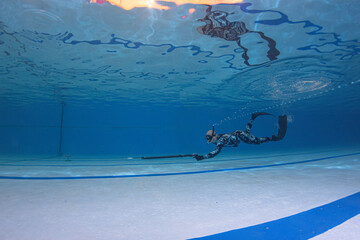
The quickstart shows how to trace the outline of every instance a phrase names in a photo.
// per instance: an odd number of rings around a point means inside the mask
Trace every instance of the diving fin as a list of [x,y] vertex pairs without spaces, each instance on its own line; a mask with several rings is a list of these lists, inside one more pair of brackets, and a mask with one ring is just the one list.
[[273,115],[265,112],[255,112],[257,113],[252,113],[252,115],[251,119],[253,120],[259,116],[264,115]]
[[278,134],[277,136],[273,135],[272,137],[272,141],[278,141],[284,138],[286,134],[287,128],[287,115],[283,115],[278,117]]

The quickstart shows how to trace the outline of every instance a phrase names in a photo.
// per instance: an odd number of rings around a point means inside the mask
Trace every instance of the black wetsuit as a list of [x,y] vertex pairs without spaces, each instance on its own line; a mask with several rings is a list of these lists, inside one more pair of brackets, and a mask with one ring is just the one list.
[[235,131],[230,134],[216,134],[217,139],[214,144],[217,146],[215,150],[205,155],[201,156],[195,156],[196,159],[199,160],[211,158],[219,154],[223,147],[237,147],[241,141],[248,144],[259,144],[271,141],[276,141],[280,140],[285,136],[287,128],[287,115],[279,116],[279,127],[277,136],[273,135],[272,137],[256,137],[250,133],[252,126],[252,124],[256,117],[262,115],[271,115],[266,113],[254,113],[251,119],[248,123],[245,131],[239,130]]

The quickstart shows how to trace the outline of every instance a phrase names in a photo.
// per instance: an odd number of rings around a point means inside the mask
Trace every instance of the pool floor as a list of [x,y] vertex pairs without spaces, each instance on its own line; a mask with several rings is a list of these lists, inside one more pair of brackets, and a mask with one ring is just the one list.
[[269,239],[359,239],[360,231],[360,148],[330,150],[307,150],[292,152],[249,153],[245,155],[225,153],[214,159],[198,162],[191,158],[151,160],[124,157],[82,156],[60,157],[0,157],[0,218],[0,239],[15,240],[100,239],[104,240],[125,239]]

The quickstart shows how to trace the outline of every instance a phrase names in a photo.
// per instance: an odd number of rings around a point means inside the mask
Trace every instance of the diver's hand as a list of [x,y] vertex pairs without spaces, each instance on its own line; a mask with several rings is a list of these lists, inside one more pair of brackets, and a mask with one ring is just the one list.
[[198,161],[205,159],[204,158],[204,156],[200,156],[196,154],[195,156],[194,154],[194,158]]

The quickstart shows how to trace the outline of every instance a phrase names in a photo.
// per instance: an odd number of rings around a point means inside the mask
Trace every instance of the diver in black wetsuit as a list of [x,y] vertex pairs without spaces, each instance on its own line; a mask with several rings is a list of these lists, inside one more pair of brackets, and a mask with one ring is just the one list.
[[261,112],[257,113],[253,113],[251,119],[248,123],[245,131],[237,130],[230,134],[216,134],[214,130],[209,130],[206,134],[206,139],[208,140],[208,144],[213,143],[217,146],[215,150],[203,156],[195,154],[194,157],[199,161],[205,159],[211,158],[215,156],[220,153],[221,149],[224,147],[237,147],[241,141],[248,144],[260,144],[265,142],[274,141],[278,141],[284,138],[287,130],[287,115],[279,116],[278,119],[278,136],[272,135],[272,137],[259,137],[261,138],[255,136],[250,133],[252,126],[252,124],[256,117],[263,115],[272,115],[268,113]]

